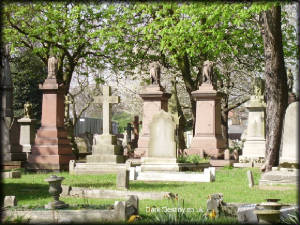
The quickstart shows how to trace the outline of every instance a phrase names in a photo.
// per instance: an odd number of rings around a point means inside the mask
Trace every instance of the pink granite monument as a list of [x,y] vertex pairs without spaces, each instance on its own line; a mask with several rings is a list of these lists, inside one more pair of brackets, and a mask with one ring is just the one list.
[[37,132],[34,145],[32,146],[31,153],[28,158],[28,169],[33,170],[51,170],[55,171],[68,170],[70,160],[74,160],[76,158],[73,154],[69,139],[67,137],[67,132],[64,127],[64,99],[65,89],[62,84],[58,84],[56,79],[57,65],[57,59],[54,57],[50,57],[48,63],[48,76],[44,83],[39,87],[43,91],[42,112],[41,126]]
[[157,63],[150,63],[150,72],[152,84],[146,87],[140,94],[140,96],[143,100],[143,111],[142,130],[138,140],[138,146],[134,152],[135,157],[142,157],[140,156],[148,157],[148,147],[150,136],[149,124],[152,120],[152,116],[160,112],[160,110],[168,111],[168,100],[171,96],[171,93],[166,93],[160,83],[160,65]]
[[195,133],[192,139],[190,149],[186,152],[189,154],[197,154],[203,157],[205,153],[205,155],[216,157],[220,157],[226,147],[226,144],[223,138],[221,128],[221,107],[220,102],[222,94],[215,90],[212,84],[213,79],[212,62],[208,61],[204,61],[203,73],[204,81],[197,91],[192,92],[192,95],[196,101],[196,112]]

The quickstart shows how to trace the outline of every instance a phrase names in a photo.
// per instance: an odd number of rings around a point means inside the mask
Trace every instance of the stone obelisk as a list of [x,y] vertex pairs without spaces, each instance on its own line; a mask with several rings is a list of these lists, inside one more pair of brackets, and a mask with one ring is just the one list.
[[56,79],[57,67],[57,60],[54,56],[48,59],[48,76],[42,85],[39,88],[43,91],[42,111],[41,126],[37,132],[34,145],[28,158],[28,169],[33,170],[44,170],[57,171],[68,170],[69,161],[75,159],[72,150],[69,139],[67,137],[67,132],[64,126],[64,99],[65,89],[63,84],[58,84]]

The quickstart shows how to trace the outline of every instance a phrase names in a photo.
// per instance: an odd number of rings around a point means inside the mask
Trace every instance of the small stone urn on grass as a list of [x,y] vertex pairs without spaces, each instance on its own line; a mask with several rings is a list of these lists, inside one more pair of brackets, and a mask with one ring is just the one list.
[[53,196],[54,200],[54,202],[50,202],[46,205],[45,206],[46,209],[59,209],[66,208],[70,205],[64,203],[64,202],[59,200],[59,197],[62,192],[62,190],[61,183],[64,178],[65,177],[57,177],[56,175],[52,175],[48,178],[44,180],[49,183],[49,193]]

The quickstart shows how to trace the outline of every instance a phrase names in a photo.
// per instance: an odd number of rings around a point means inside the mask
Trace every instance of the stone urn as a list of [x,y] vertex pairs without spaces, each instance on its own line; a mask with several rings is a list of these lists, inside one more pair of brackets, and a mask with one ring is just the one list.
[[49,183],[49,193],[53,196],[54,200],[53,202],[50,202],[46,205],[45,206],[46,209],[59,209],[66,208],[70,205],[64,203],[64,202],[59,200],[59,197],[62,192],[62,190],[61,183],[64,178],[65,177],[57,177],[56,175],[52,175],[48,178],[44,180]]
[[285,205],[277,202],[281,199],[266,199],[267,202],[264,202],[258,205],[262,207],[262,209],[254,210],[254,212],[257,216],[258,218],[259,224],[273,224],[280,223],[280,208]]

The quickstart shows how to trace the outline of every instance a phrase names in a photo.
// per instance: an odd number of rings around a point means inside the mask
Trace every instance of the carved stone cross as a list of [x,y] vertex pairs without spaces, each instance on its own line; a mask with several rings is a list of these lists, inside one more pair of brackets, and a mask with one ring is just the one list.
[[120,97],[118,96],[111,96],[111,87],[109,86],[103,86],[103,96],[96,96],[94,99],[94,103],[99,103],[103,105],[103,134],[111,134],[111,108],[112,104],[115,104],[120,102]]

